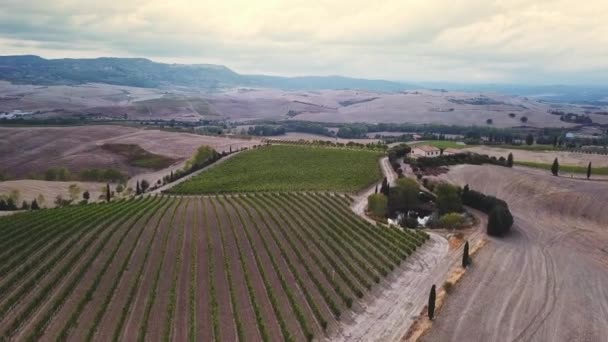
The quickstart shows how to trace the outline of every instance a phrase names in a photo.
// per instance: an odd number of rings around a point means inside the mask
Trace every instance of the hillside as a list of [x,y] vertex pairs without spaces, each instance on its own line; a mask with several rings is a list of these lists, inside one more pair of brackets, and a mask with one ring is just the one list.
[[46,59],[36,56],[0,56],[0,80],[8,81],[17,84],[52,85],[75,85],[89,83],[103,83],[117,85],[148,88],[169,87],[192,87],[212,90],[221,88],[241,86],[264,87],[287,89],[363,89],[379,91],[397,91],[410,87],[405,84],[387,81],[358,79],[338,76],[284,77],[257,75],[245,75],[239,74],[224,66],[205,64],[167,64],[154,62],[143,58],[107,58],[85,59]]

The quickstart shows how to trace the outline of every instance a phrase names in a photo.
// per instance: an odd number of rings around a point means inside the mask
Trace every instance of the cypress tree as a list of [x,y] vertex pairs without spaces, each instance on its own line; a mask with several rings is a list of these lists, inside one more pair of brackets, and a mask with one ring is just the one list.
[[468,241],[466,241],[464,247],[462,263],[462,267],[465,268],[469,265],[469,245]]
[[38,210],[40,209],[36,199],[34,199],[31,204],[31,210]]
[[507,165],[508,167],[512,167],[513,165],[513,157],[512,153],[509,153],[507,160]]
[[107,184],[106,191],[106,198],[107,202],[110,202],[111,198],[110,186],[111,185]]
[[589,162],[587,170],[587,179],[589,179],[591,175],[591,162]]
[[429,297],[428,306],[428,316],[430,320],[433,320],[434,318],[435,307],[436,295],[436,289],[435,285],[432,285]]
[[375,189],[375,194],[379,193],[378,192],[378,184],[376,184]]
[[554,176],[557,176],[559,171],[559,165],[558,160],[556,157],[551,167],[551,171]]
[[140,184],[138,180],[136,183],[136,195],[142,194],[141,193]]

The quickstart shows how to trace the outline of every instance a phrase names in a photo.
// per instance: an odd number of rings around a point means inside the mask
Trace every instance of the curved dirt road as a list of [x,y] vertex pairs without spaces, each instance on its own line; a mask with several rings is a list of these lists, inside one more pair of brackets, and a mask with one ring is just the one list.
[[474,263],[443,307],[425,341],[607,341],[608,331],[608,231],[605,227],[608,222],[608,212],[605,206],[608,200],[608,185],[602,182],[572,180],[494,166],[463,166],[453,167],[445,178],[460,184],[470,184],[471,188],[505,199],[509,204],[515,220],[513,232],[503,239],[491,239],[489,246],[481,250],[475,258]]
[[[434,284],[443,284],[452,269],[460,264],[462,256],[462,248],[450,249],[447,240],[443,237],[434,233],[429,233],[431,238],[426,244],[407,259],[400,268],[393,273],[390,278],[380,284],[361,306],[361,310],[349,319],[344,318],[335,332],[330,335],[328,339],[332,341],[400,341],[427,304],[429,288]],[[374,191],[375,185],[355,197],[355,201],[351,207],[356,213],[369,220],[365,215],[366,199]],[[476,227],[470,229],[469,240],[474,244],[485,236],[482,229],[485,225],[485,215],[476,214],[481,220]],[[383,158],[380,162],[384,174],[392,185],[398,178],[388,162],[388,158]]]

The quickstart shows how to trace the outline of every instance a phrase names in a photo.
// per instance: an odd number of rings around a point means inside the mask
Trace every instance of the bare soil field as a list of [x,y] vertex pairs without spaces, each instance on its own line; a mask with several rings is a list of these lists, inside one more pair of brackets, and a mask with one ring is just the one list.
[[[35,127],[13,128],[0,127],[0,160],[1,170],[18,179],[28,178],[30,174],[43,175],[46,170],[53,167],[64,167],[74,173],[88,168],[114,168],[131,176],[149,172],[151,170],[130,165],[125,157],[102,148],[102,144],[130,144],[137,145],[149,152],[177,160],[173,168],[183,166],[184,161],[192,156],[199,146],[208,145],[220,152],[250,146],[260,142],[255,140],[245,140],[152,130],[146,130],[120,126],[96,126],[62,127]],[[169,171],[164,170],[160,173],[164,175]]]
[[605,341],[608,324],[608,292],[605,285],[608,281],[608,216],[604,206],[608,198],[608,183],[568,179],[494,166],[476,166],[464,165],[455,167],[443,178],[462,185],[469,184],[471,188],[506,200],[514,216],[515,223],[512,232],[506,237],[499,239],[490,238],[489,244],[477,254],[462,281],[458,283],[439,314],[430,332],[423,340],[428,341]]
[[381,140],[372,138],[354,139],[334,138],[320,135],[305,133],[293,132],[289,132],[283,135],[274,137],[269,137],[270,139],[275,138],[283,140],[292,140],[296,141],[301,140],[312,141],[316,140],[329,141],[336,143],[343,143],[354,142],[363,144],[372,143],[376,143]]
[[[98,120],[122,118],[126,115],[130,119],[140,120],[153,119],[196,121],[200,119],[220,119],[240,120],[263,119],[287,120],[292,119],[325,122],[338,122],[433,123],[465,125],[486,125],[486,120],[491,118],[495,127],[521,126],[520,117],[525,116],[529,119],[526,125],[536,127],[568,127],[574,125],[559,120],[559,116],[547,113],[550,109],[581,114],[586,110],[580,106],[565,104],[549,104],[530,98],[491,93],[420,90],[413,90],[397,93],[387,93],[352,90],[290,91],[271,89],[247,89],[237,88],[218,93],[202,93],[194,89],[147,89],[99,84],[88,84],[77,86],[44,86],[12,85],[6,82],[0,82],[0,112],[11,112],[15,110],[33,112],[37,118],[87,116]],[[599,115],[591,115],[594,121],[605,123],[607,117]],[[514,113],[516,117],[510,118],[509,113]]]
[[350,211],[348,198],[330,193],[260,193],[252,195],[168,197],[152,196],[131,200],[39,211],[0,218],[0,340],[188,340],[205,336],[224,340],[318,340],[328,337],[340,320],[346,320],[373,294],[389,286],[393,273],[428,238],[424,233],[375,228]]
[[465,151],[469,151],[482,154],[499,157],[507,157],[509,153],[512,153],[515,161],[528,161],[549,164],[553,163],[554,159],[558,158],[560,165],[564,165],[587,166],[590,161],[594,167],[608,166],[608,157],[604,155],[579,153],[560,151],[532,151],[517,149],[500,148],[487,146],[477,146],[463,149]]

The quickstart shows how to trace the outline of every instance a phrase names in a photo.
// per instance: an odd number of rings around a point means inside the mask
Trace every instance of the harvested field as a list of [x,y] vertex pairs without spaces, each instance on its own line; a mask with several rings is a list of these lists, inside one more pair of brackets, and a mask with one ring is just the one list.
[[365,150],[356,150],[288,145],[274,145],[261,147],[253,150],[242,152],[218,166],[201,173],[189,180],[179,184],[167,192],[185,194],[241,192],[264,191],[297,191],[304,190],[327,191],[357,191],[370,185],[381,178],[381,172],[378,163],[381,153]]
[[348,210],[349,201],[341,195],[326,193],[266,193],[264,194],[199,197],[176,197],[162,196],[16,214],[0,218],[0,339],[31,340],[231,340],[302,340],[323,339],[342,317],[347,314],[397,268],[429,237],[423,233],[374,227]]
[[487,155],[499,157],[507,157],[509,153],[512,153],[515,161],[523,161],[547,164],[551,165],[556,157],[561,165],[570,165],[587,167],[588,163],[591,161],[594,167],[608,167],[608,157],[604,155],[579,153],[560,151],[530,151],[519,149],[513,149],[484,146],[477,146],[464,149],[464,150]]
[[455,287],[424,340],[435,341],[605,341],[608,324],[608,292],[605,285],[608,281],[608,215],[604,207],[608,199],[608,183],[555,177],[538,173],[492,166],[467,166],[455,166],[444,178],[462,185],[469,184],[471,188],[507,200],[515,221],[512,233],[501,239],[493,239],[475,256],[473,265],[459,284]]
[[[173,166],[177,167],[193,155],[197,148],[203,145],[208,145],[220,152],[259,144],[258,140],[243,140],[155,130],[147,130],[128,127],[95,125],[96,126],[62,127],[37,127],[15,128],[0,127],[0,170],[17,179],[31,178],[30,174],[42,176],[46,170],[53,167],[65,167],[73,173],[90,168],[104,169],[109,168],[116,169],[131,176],[148,172],[161,166],[165,167],[168,159],[174,160]],[[163,161],[159,164],[157,159],[145,158],[138,163],[129,155],[124,156],[125,149],[118,150],[103,148],[104,144],[111,146],[131,145],[131,150],[137,149],[139,158],[146,153],[158,155]],[[163,171],[163,175],[169,172]]]

